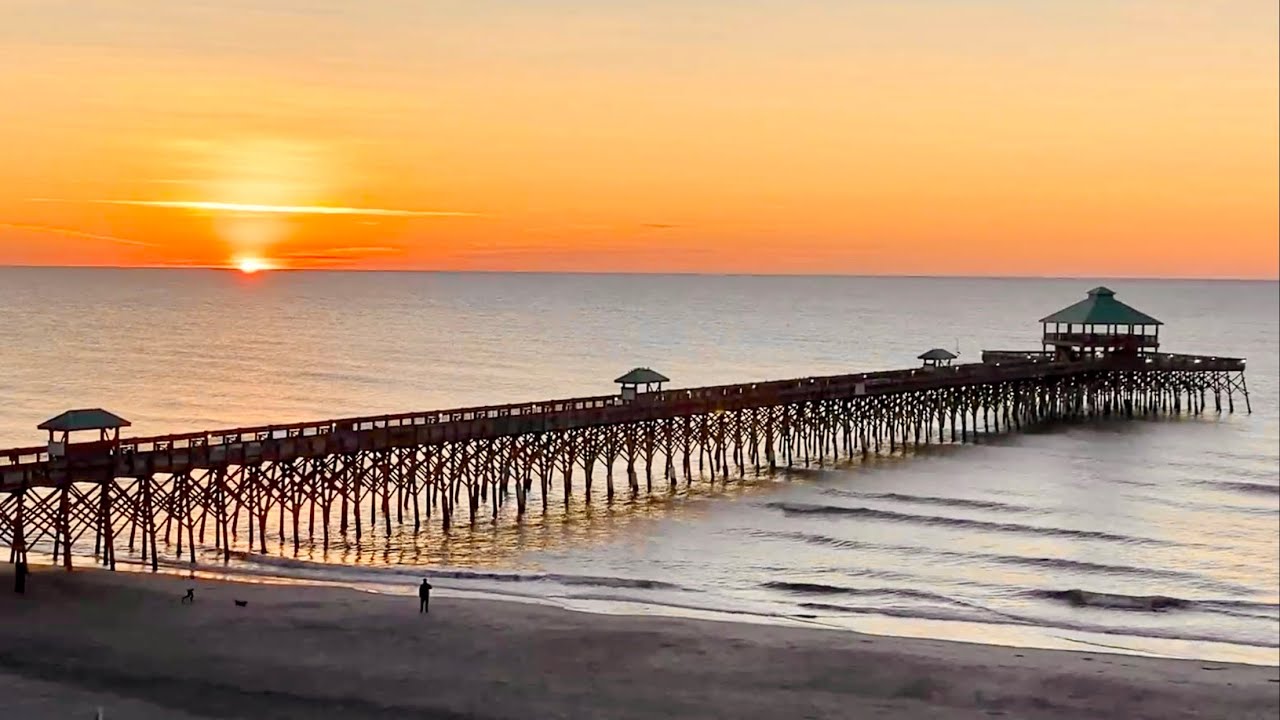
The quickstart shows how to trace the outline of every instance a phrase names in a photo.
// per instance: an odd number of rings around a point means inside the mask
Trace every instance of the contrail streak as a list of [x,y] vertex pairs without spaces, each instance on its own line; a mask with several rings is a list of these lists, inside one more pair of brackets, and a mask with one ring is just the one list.
[[62,235],[64,236],[105,241],[123,245],[142,247],[157,247],[157,244],[108,235],[84,232],[66,228],[40,225],[5,223],[0,223],[0,228]]
[[408,217],[474,217],[476,213],[458,211],[412,210],[313,205],[283,205],[198,201],[97,200],[92,202],[102,204],[228,212],[327,215],[383,216]]

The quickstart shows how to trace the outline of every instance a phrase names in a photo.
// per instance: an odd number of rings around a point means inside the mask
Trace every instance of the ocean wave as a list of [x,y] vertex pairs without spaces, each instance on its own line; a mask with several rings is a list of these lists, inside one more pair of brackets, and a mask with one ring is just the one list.
[[1280,604],[1238,600],[1190,599],[1160,595],[1139,596],[1114,593],[1102,593],[1073,589],[1069,590],[1034,590],[1024,593],[1030,596],[1066,602],[1077,607],[1093,607],[1110,609],[1158,612],[1169,610],[1192,610],[1247,619],[1280,622]]
[[1201,600],[1196,602],[1200,604],[1237,608],[1243,608],[1263,610],[1269,611],[1273,613],[1280,613],[1280,604],[1267,602],[1242,600]]
[[781,531],[753,530],[748,533],[754,537],[768,537],[798,541],[806,544],[849,550],[883,551],[908,554],[914,557],[931,557],[961,560],[969,563],[976,562],[1036,568],[1051,571],[1055,570],[1133,578],[1142,580],[1163,579],[1188,583],[1210,591],[1244,594],[1253,592],[1250,587],[1214,580],[1193,572],[1160,568],[1110,564],[1051,557],[1014,555],[949,550],[937,548],[853,540],[800,531]]
[[[1036,621],[1014,615],[971,601],[913,588],[847,588],[814,583],[764,583],[766,587],[787,590],[800,594],[809,594],[821,596],[867,597],[884,598],[888,601],[871,606],[859,606],[862,612],[900,617],[945,620],[976,620],[980,617],[982,622],[1010,622],[1036,625]],[[892,602],[904,599],[928,602],[922,606],[918,603],[906,606]],[[811,608],[822,603],[807,602],[800,605]]]
[[1054,537],[1103,540],[1120,543],[1159,546],[1173,546],[1170,542],[1156,539],[1125,535],[1101,531],[1048,527],[928,515],[921,515],[869,508],[781,502],[773,502],[766,505],[789,515],[829,515],[862,517],[881,520],[948,527],[957,527]]
[[233,552],[232,556],[244,562],[256,565],[329,573],[337,577],[345,574],[358,573],[367,578],[375,581],[381,577],[426,577],[502,583],[547,582],[565,585],[636,589],[661,589],[684,590],[683,586],[668,582],[649,579],[553,573],[496,572],[448,568],[416,567],[397,567],[377,568],[327,564],[304,560],[240,552]]
[[1074,589],[1065,591],[1051,590],[1028,590],[1027,595],[1066,602],[1077,607],[1094,607],[1111,609],[1156,612],[1171,610],[1192,610],[1253,620],[1264,620],[1280,623],[1280,605],[1255,601],[1208,599],[1189,599],[1160,595],[1141,596],[1095,592]]
[[878,615],[911,619],[967,622],[977,624],[1022,626],[1092,633],[1111,636],[1139,637],[1196,642],[1210,642],[1271,649],[1278,647],[1276,643],[1204,633],[1191,633],[1174,629],[1165,629],[1146,627],[1121,627],[1069,622],[1053,619],[1033,618],[994,611],[976,606],[972,608],[975,612],[966,612],[963,608],[951,607],[915,608],[854,606],[823,602],[805,602],[797,605],[805,609],[852,615]]
[[1200,499],[1175,496],[1170,498],[1153,494],[1149,494],[1142,499],[1146,503],[1160,505],[1182,512],[1205,513],[1218,513],[1232,515],[1261,516],[1273,516],[1277,514],[1278,508],[1274,503],[1258,504],[1243,504],[1206,502]]
[[445,569],[424,569],[423,572],[434,578],[450,578],[454,579],[517,583],[526,582],[550,582],[565,585],[636,589],[685,589],[681,586],[669,582],[646,579],[550,573],[506,573]]
[[863,606],[851,606],[820,602],[802,602],[797,606],[805,609],[834,612],[845,614],[874,615],[912,619],[969,622],[988,624],[1032,625],[1032,623],[1005,617],[997,614],[993,618],[958,609],[938,608],[867,607]]
[[988,500],[893,493],[860,492],[835,488],[829,488],[822,491],[822,494],[862,499],[885,500],[908,503],[1009,512],[1037,513],[1043,510],[1027,506]]
[[746,532],[752,537],[760,537],[793,540],[813,545],[852,550],[862,550],[866,549],[887,550],[907,549],[906,546],[898,546],[880,543],[838,538],[812,533],[796,531],[779,531],[751,529]]
[[1032,596],[1064,601],[1076,607],[1092,607],[1125,610],[1156,611],[1171,609],[1182,609],[1191,607],[1194,603],[1189,600],[1170,596],[1158,595],[1141,596],[1112,593],[1091,592],[1078,589],[1068,590],[1034,590],[1027,593]]
[[1248,494],[1272,496],[1280,495],[1280,486],[1276,485],[1243,481],[1213,480],[1200,481],[1200,485],[1236,492]]
[[[1178,609],[1190,609],[1251,619],[1280,621],[1280,606],[1269,603],[1235,600],[1195,600],[1163,595],[1143,596],[1093,592],[1075,589],[1066,591],[1050,590],[1024,590],[1022,595],[1068,602],[1074,606],[1157,612]],[[1024,621],[1030,624],[1040,624],[1039,620],[1025,618],[993,609],[977,603],[928,591],[902,587],[852,588],[812,582],[770,581],[761,583],[761,587],[793,594],[836,597],[885,598],[891,600],[910,599],[969,609],[983,614]],[[869,612],[883,610],[887,613],[914,617],[915,608],[878,607],[868,608]],[[929,617],[933,619],[958,619],[953,617]]]
[[1280,623],[1280,604],[1239,600],[1196,600],[1196,607],[1218,613],[1249,619],[1268,620]]
[[[1128,576],[1143,578],[1160,578],[1184,581],[1202,585],[1209,585],[1235,592],[1249,592],[1249,587],[1228,584],[1208,579],[1196,573],[1159,568],[1111,564],[1051,557],[1040,557],[977,553],[971,556],[984,560],[1006,564],[1057,570],[1066,570],[1107,575]],[[961,553],[954,553],[959,556],[969,555]]]
[[878,588],[860,588],[840,587],[817,583],[782,581],[769,581],[761,584],[762,587],[805,595],[833,595],[867,597],[882,597],[911,599],[952,604],[969,607],[978,607],[972,603],[948,597],[941,594],[909,588],[882,587]]
[[[1276,644],[1204,634],[1190,634],[1175,628],[1125,627],[1066,621],[1061,618],[1036,617],[999,610],[975,602],[911,588],[853,588],[806,582],[772,581],[761,586],[795,594],[829,598],[885,598],[887,602],[870,605],[844,605],[828,600],[800,602],[799,607],[812,610],[918,619],[1032,626],[1118,635],[1197,641],[1221,642],[1273,648]],[[1026,590],[1024,595],[1068,602],[1077,607],[1086,606],[1131,611],[1161,612],[1171,610],[1192,610],[1241,616],[1257,620],[1277,620],[1280,606],[1270,603],[1239,600],[1191,600],[1163,595],[1141,596],[1092,592],[1076,589],[1067,591],[1045,590]],[[894,599],[920,600],[923,604],[893,604]]]

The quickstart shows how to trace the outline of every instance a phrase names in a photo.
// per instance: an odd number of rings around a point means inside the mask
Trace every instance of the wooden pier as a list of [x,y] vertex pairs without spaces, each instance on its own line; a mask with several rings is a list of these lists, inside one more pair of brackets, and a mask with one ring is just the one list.
[[[51,434],[48,445],[0,450],[0,540],[10,547],[10,561],[24,561],[29,549],[44,549],[66,567],[93,542],[93,558],[112,568],[121,547],[157,568],[161,552],[196,563],[198,548],[215,548],[228,560],[235,549],[266,553],[268,548],[320,544],[411,525],[415,532],[446,532],[459,523],[498,522],[502,508],[514,505],[515,521],[581,494],[584,502],[676,489],[697,479],[714,482],[786,466],[824,464],[855,456],[902,452],[925,444],[967,442],[1041,423],[1080,419],[1233,411],[1239,399],[1250,412],[1243,359],[1158,353],[1156,337],[1127,323],[1064,329],[1049,316],[1040,351],[987,351],[979,363],[953,365],[944,350],[924,354],[925,367],[686,389],[661,389],[666,378],[643,368],[620,378],[621,394],[133,438],[118,436],[127,421],[104,411],[72,411],[41,425]],[[70,432],[96,430],[97,440],[71,443]]]

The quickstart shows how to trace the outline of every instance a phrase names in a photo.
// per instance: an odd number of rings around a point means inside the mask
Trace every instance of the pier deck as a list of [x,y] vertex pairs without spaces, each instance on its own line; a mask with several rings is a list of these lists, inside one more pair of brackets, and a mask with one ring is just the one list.
[[[286,461],[294,458],[471,440],[657,420],[729,411],[866,396],[874,396],[1024,380],[1050,379],[1103,371],[1242,373],[1246,362],[1226,357],[1162,354],[1127,362],[1117,358],[1067,362],[1053,361],[1051,353],[1031,351],[986,351],[985,362],[937,368],[921,368],[680,389],[638,395],[634,400],[624,401],[617,394],[532,402],[171,434],[71,444],[64,461],[50,462],[48,445],[0,450],[0,493],[21,487],[55,486],[64,481],[96,481],[105,471],[127,477],[150,472],[173,472],[260,460]],[[1222,388],[1230,399],[1240,388],[1232,382]]]
[[[380,516],[386,531],[409,516],[416,531],[435,515],[447,532],[457,507],[465,507],[472,524],[488,505],[494,518],[513,494],[521,517],[533,498],[546,508],[558,483],[565,503],[578,488],[590,502],[597,471],[604,471],[608,499],[615,497],[614,471],[625,466],[628,491],[640,492],[638,467],[643,467],[646,491],[652,491],[655,471],[673,488],[679,479],[690,482],[709,468],[711,479],[754,468],[815,462],[936,442],[966,442],[981,433],[1015,430],[1026,424],[1070,418],[1192,412],[1234,410],[1237,396],[1248,406],[1243,359],[1156,353],[1135,357],[1107,356],[1065,360],[1047,351],[987,351],[981,363],[816,377],[641,393],[632,398],[611,395],[65,444],[51,457],[49,445],[0,450],[0,540],[11,546],[11,560],[42,543],[69,568],[74,547],[87,533],[95,537],[95,558],[114,567],[116,547],[126,532],[128,549],[156,562],[159,538],[195,563],[195,548],[212,528],[214,546],[228,555],[247,535],[249,548],[265,552],[268,535],[281,545],[321,534],[326,548],[332,532],[361,534],[365,512],[372,528]],[[269,533],[267,519],[274,514],[280,521]]]

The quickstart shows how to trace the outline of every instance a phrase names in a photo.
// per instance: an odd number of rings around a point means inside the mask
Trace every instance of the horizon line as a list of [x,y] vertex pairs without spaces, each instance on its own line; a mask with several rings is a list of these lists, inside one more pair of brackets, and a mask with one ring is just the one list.
[[[624,271],[590,270],[516,270],[404,268],[363,269],[359,268],[273,268],[256,275],[268,275],[278,273],[360,273],[477,274],[620,276],[754,277],[768,278],[783,277],[890,279],[964,279],[987,280],[1107,280],[1144,281],[1258,282],[1277,283],[1280,277],[1204,276],[1164,276],[1100,275],[984,275],[962,274],[858,273],[669,271],[628,270]],[[0,269],[123,270],[196,270],[241,273],[235,265],[160,264],[156,265],[75,265],[0,263]]]

